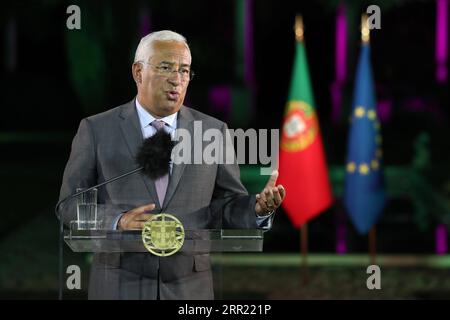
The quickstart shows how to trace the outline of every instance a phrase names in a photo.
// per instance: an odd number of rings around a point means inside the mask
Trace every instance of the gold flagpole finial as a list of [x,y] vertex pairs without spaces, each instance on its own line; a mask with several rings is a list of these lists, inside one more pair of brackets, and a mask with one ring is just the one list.
[[295,24],[294,28],[295,32],[296,41],[300,41],[299,42],[303,41],[304,35],[304,30],[302,16],[300,15],[296,15],[295,20]]
[[369,42],[370,38],[370,31],[368,22],[368,18],[367,14],[363,14],[361,18],[361,38],[363,43],[365,43]]

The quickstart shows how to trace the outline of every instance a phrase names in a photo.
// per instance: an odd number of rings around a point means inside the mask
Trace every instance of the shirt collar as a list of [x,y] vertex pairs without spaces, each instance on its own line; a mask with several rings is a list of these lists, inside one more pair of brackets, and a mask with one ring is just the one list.
[[[139,102],[137,98],[135,100],[136,108],[137,110],[140,123],[142,129],[150,125],[153,121],[157,119],[148,112]],[[172,129],[176,129],[177,121],[177,116],[178,112],[175,113],[170,115],[162,118],[158,119],[163,121]]]

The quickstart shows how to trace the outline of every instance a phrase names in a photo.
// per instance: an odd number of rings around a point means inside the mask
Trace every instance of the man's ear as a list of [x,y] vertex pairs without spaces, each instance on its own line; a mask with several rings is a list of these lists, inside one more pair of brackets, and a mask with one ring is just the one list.
[[133,78],[137,85],[142,83],[142,64],[140,63],[135,62],[132,66],[132,70]]

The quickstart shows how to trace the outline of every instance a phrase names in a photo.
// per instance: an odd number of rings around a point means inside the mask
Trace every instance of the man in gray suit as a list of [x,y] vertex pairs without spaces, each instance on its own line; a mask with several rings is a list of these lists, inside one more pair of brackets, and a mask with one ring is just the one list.
[[[192,78],[190,50],[184,37],[172,31],[158,31],[143,37],[137,49],[131,73],[137,86],[137,97],[131,102],[82,120],[72,144],[71,154],[65,169],[60,195],[60,200],[73,193],[77,189],[91,186],[136,168],[135,157],[143,139],[162,129],[172,134],[179,129],[186,129],[194,136],[193,121],[201,121],[203,130],[217,129],[226,134],[227,127],[225,123],[183,105],[189,82]],[[100,188],[98,192],[99,210],[103,211],[105,228],[125,230],[142,229],[145,222],[155,213],[166,212],[179,218],[186,229],[204,229],[221,227],[242,228],[253,228],[270,227],[274,211],[284,199],[285,191],[281,185],[276,186],[277,172],[272,175],[263,191],[256,195],[249,195],[240,181],[238,164],[197,164],[173,163],[169,174],[154,181],[142,174],[134,174]],[[89,284],[89,299],[213,299],[211,266],[208,254],[193,254],[177,253],[171,256],[162,258],[146,253],[104,253],[94,255]],[[69,201],[61,206],[65,224],[75,219],[74,201]]]

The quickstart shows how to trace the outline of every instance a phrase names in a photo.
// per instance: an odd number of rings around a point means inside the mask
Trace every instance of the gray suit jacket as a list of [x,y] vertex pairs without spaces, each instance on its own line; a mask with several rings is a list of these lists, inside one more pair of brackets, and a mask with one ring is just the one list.
[[[104,219],[105,226],[113,226],[113,222],[120,214],[136,207],[151,203],[157,204],[154,212],[168,212],[178,217],[186,229],[231,228],[257,228],[254,209],[256,196],[250,196],[240,181],[238,164],[174,164],[163,204],[158,202],[154,181],[140,173],[134,174],[106,185],[98,190],[99,215]],[[139,253],[109,254],[104,253],[95,255],[91,273],[89,294],[91,298],[145,298],[154,299],[159,291],[160,298],[187,299],[209,299],[213,297],[210,260],[207,254],[190,256],[181,252],[169,257],[159,258],[151,254]],[[72,144],[71,154],[65,169],[60,195],[60,199],[74,193],[76,188],[91,186],[136,168],[135,157],[143,138],[134,101],[128,103],[105,112],[82,120]],[[179,128],[187,129],[194,136],[193,121],[202,121],[203,130],[214,128],[224,132],[227,128],[226,124],[214,118],[182,105],[178,115],[177,123]],[[74,199],[62,205],[60,211],[66,224],[76,219],[76,207]],[[141,279],[146,279],[145,285]]]

